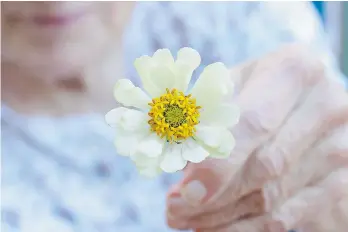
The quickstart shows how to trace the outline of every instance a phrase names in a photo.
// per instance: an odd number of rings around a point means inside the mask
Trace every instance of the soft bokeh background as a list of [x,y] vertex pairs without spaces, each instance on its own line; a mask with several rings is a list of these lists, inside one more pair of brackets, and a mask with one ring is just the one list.
[[[326,30],[329,36],[333,52],[339,61],[341,68],[346,76],[348,76],[348,2],[330,2],[316,1],[318,2],[313,2],[322,18]],[[123,186],[123,191],[115,193],[125,198],[131,198],[127,192],[134,193],[134,201],[142,207],[146,206],[148,201],[147,196],[160,191],[158,182],[149,184],[142,180],[137,181]],[[85,214],[96,214],[95,218],[102,217],[106,214],[105,218],[107,218],[109,212],[107,212],[102,208],[98,208],[98,203],[94,199],[94,195],[97,195],[99,190],[102,191],[103,189],[99,189],[92,184],[87,191],[85,198],[79,195],[81,192],[76,191],[76,195],[69,196],[69,200],[74,201],[80,198],[82,203],[76,206],[80,207]],[[129,218],[134,218],[138,221],[139,214],[138,216],[131,206],[125,204],[124,200],[120,197],[118,204],[122,206],[125,205],[123,211],[120,210],[119,214],[126,214],[130,215]],[[69,220],[74,220],[73,216],[63,208],[58,208],[57,213]],[[68,183],[64,183],[64,187],[59,186],[58,188],[70,188],[74,190],[75,185],[74,181],[71,177]],[[104,164],[96,167],[101,176],[106,175],[107,171],[108,171]],[[91,137],[90,141],[82,141],[91,145],[85,149],[89,151],[94,149],[94,137]],[[7,220],[13,222],[17,218],[12,214],[9,213],[3,216]],[[159,207],[157,208],[162,208],[162,201],[164,201],[164,196],[160,195],[157,200]],[[50,171],[51,167],[49,164],[43,163],[43,167],[38,167],[44,170]],[[169,187],[172,181],[164,178],[162,185]],[[74,135],[76,129],[72,126],[71,128],[66,128],[70,135]],[[158,219],[155,217],[151,217],[152,212],[150,212],[149,217],[153,222],[153,224],[156,224]],[[143,191],[142,194],[136,194],[134,190],[135,186]],[[52,221],[51,225],[55,226],[55,231],[63,232]],[[103,146],[103,150],[99,153],[107,153],[105,151],[109,149],[107,145]],[[43,218],[38,219],[44,222],[50,223],[49,219]],[[106,229],[100,226],[100,231],[106,232]],[[20,193],[25,192],[23,195],[29,195],[25,189]],[[111,186],[111,184],[107,184],[102,188],[107,188]],[[122,166],[121,169],[130,169],[130,167]],[[95,181],[94,177],[90,177],[89,181]],[[35,197],[35,200],[41,201],[40,197]],[[134,231],[141,232],[138,230],[132,230],[132,228],[126,231]],[[37,207],[37,201],[34,206],[34,204],[29,207]],[[128,222],[120,216],[120,220],[124,220],[126,224]],[[56,180],[54,179],[49,181],[54,184]],[[47,135],[47,130],[41,133]],[[90,157],[83,157],[85,161]],[[112,231],[115,232],[127,232],[125,231]],[[154,194],[153,199],[158,197]],[[76,141],[71,140],[71,144]],[[55,133],[53,129],[51,133]],[[35,232],[39,231],[31,231]]]
[[348,2],[333,2],[317,1],[313,2],[321,16],[325,26],[330,38],[332,47],[337,57],[340,62],[341,68],[346,76],[348,76]]
[[348,75],[348,2],[344,2],[343,5],[343,25],[342,27],[343,31],[342,36],[343,34],[343,47],[342,52],[343,50],[342,59],[342,67],[347,77]]

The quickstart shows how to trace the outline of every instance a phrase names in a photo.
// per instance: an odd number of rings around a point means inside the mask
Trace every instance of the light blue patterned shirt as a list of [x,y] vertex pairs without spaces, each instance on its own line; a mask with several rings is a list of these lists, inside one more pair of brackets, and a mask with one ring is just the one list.
[[[145,179],[138,175],[135,169],[128,159],[117,155],[113,143],[113,133],[105,123],[103,115],[86,115],[56,119],[44,117],[27,117],[17,114],[3,105],[1,118],[2,146],[2,193],[1,216],[3,232],[158,232],[172,231],[165,224],[165,195],[170,185],[177,181],[180,175],[164,175],[153,180]],[[202,66],[217,61],[222,61],[229,66],[261,55],[278,47],[285,42],[300,41],[311,45],[316,52],[320,53],[327,64],[334,68],[335,64],[327,48],[318,17],[310,5],[303,3],[283,3],[229,2],[146,2],[138,3],[131,22],[125,35],[125,45],[128,75],[136,80],[136,75],[132,65],[134,58],[146,54],[151,55],[157,48],[169,47],[174,54],[180,47],[189,46],[198,50],[202,56]]]

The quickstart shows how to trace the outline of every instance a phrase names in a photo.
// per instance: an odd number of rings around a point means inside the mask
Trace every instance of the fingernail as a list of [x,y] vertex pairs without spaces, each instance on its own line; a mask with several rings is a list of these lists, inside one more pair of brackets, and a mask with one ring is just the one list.
[[168,219],[170,220],[174,220],[177,218],[171,214],[173,213],[168,212],[167,215]]
[[181,194],[185,201],[193,206],[196,206],[200,204],[205,196],[207,195],[207,191],[205,187],[200,181],[196,180],[194,180],[185,185],[181,190]]
[[173,218],[178,218],[186,215],[188,210],[190,209],[190,205],[187,202],[187,201],[180,197],[181,198],[169,198],[167,204],[167,214],[171,214],[169,215]]
[[166,213],[168,220],[176,224],[176,225],[178,224],[178,220],[184,224],[183,221],[185,220],[180,220],[180,214],[178,214],[177,210],[183,208],[183,206],[187,206],[187,205],[182,198],[170,198],[168,201],[168,208]]
[[177,213],[176,210],[179,209],[185,208],[187,206],[187,202],[185,201],[180,197],[176,197],[172,198],[169,198],[168,201],[168,209],[169,209],[174,212],[171,213]]
[[183,230],[188,229],[187,222],[183,220],[170,218],[168,217],[167,223],[169,227],[176,229]]
[[168,195],[167,197],[170,198],[176,198],[181,196],[180,193],[180,186],[182,185],[178,184],[173,185],[169,190]]
[[287,232],[287,230],[285,228],[284,224],[280,221],[271,221],[273,222],[269,222],[267,226],[268,227],[268,231],[271,232]]

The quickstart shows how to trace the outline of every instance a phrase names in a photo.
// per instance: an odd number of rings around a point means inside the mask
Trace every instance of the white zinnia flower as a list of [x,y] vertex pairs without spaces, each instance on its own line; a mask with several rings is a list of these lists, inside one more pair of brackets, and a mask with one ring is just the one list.
[[239,119],[239,110],[237,106],[223,102],[224,97],[233,90],[233,84],[230,79],[228,69],[220,62],[212,64],[206,67],[193,87],[188,91],[188,87],[193,71],[199,66],[201,59],[199,53],[191,48],[181,48],[178,53],[176,62],[168,49],[161,49],[155,52],[152,57],[143,56],[135,60],[135,67],[142,81],[145,91],[136,86],[128,79],[122,79],[117,82],[114,92],[115,99],[124,106],[112,110],[106,114],[106,120],[108,124],[116,129],[117,135],[115,142],[116,149],[120,155],[129,156],[134,162],[140,173],[147,176],[155,176],[162,171],[171,173],[183,169],[188,162],[199,163],[208,157],[221,158],[227,158],[234,146],[234,139],[228,128],[236,124]]

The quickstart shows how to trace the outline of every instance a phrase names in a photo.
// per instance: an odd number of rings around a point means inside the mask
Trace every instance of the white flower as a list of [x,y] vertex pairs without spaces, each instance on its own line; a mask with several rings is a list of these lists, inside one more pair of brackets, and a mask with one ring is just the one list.
[[127,79],[122,79],[117,82],[114,92],[115,99],[124,106],[112,110],[106,114],[106,120],[108,124],[116,129],[117,135],[115,145],[119,154],[130,157],[134,162],[140,173],[147,176],[154,176],[163,171],[171,173],[183,169],[188,162],[199,163],[208,157],[225,158],[229,156],[234,146],[234,139],[228,128],[239,122],[239,110],[237,106],[223,102],[224,98],[233,91],[233,84],[230,79],[228,69],[220,62],[212,64],[206,67],[190,91],[188,87],[193,71],[199,66],[201,58],[198,52],[190,48],[183,48],[179,50],[176,61],[168,49],[161,49],[155,52],[152,57],[143,56],[135,60],[134,65],[142,81],[145,92]]

